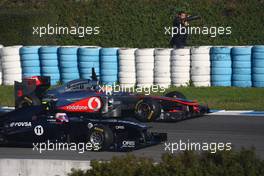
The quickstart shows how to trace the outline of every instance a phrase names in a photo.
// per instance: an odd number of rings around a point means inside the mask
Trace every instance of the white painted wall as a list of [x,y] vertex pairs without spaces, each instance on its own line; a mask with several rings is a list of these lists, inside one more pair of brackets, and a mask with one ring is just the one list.
[[72,168],[86,170],[86,169],[90,169],[90,161],[85,161],[63,160],[47,160],[41,159],[43,160],[37,159],[0,159],[0,176],[66,176],[70,172]]

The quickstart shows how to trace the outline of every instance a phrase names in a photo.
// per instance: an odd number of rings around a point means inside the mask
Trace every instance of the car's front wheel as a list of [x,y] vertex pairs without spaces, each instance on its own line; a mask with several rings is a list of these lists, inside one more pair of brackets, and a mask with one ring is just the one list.
[[109,149],[108,148],[113,144],[114,140],[114,136],[112,131],[108,126],[102,125],[97,125],[93,127],[92,127],[88,135],[88,141],[93,145],[93,149],[96,151]]
[[150,99],[143,99],[138,101],[135,107],[135,115],[138,120],[145,122],[149,122],[154,121],[160,116],[161,112],[161,106],[156,100]]

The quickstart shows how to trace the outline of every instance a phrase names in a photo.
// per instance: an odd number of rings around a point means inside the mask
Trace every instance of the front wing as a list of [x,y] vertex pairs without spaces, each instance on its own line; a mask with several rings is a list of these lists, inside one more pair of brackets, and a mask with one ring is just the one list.
[[146,136],[144,141],[127,141],[125,140],[121,141],[117,141],[114,145],[109,148],[109,151],[113,151],[124,152],[136,150],[152,146],[160,144],[163,142],[165,142],[167,139],[167,133],[166,133],[148,132],[147,136]]

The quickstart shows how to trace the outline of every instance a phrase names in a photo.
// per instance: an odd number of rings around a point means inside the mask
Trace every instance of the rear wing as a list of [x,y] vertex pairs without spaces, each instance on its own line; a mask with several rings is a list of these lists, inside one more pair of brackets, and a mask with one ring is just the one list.
[[17,108],[17,104],[20,98],[27,96],[32,97],[36,97],[40,99],[41,100],[43,96],[43,95],[50,86],[50,77],[46,76],[34,76],[32,77],[24,78],[23,77],[22,82],[19,82],[15,81],[14,90],[15,88],[14,94],[15,92],[15,105]]

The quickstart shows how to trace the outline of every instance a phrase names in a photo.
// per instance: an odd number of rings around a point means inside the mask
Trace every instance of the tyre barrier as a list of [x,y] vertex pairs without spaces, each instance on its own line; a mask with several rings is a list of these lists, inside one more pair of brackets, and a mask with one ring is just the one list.
[[171,77],[172,85],[175,86],[188,86],[188,85],[190,81],[190,49],[186,48],[188,49],[182,48],[184,49],[175,49],[171,51],[171,61],[170,59],[171,65]]
[[3,85],[13,85],[14,83],[14,81],[21,81],[22,77],[22,73],[20,57],[19,52],[21,46],[11,46],[7,47],[3,47],[1,50],[1,54],[2,72],[2,81]]
[[251,47],[234,47],[231,49],[232,67],[232,86],[239,87],[250,87],[252,86],[251,75]]
[[260,45],[258,46],[254,46],[252,49],[252,79],[253,87],[264,87],[264,45]]
[[100,48],[98,47],[82,47],[78,49],[78,65],[80,76],[80,78],[85,79],[91,79],[92,75],[92,68],[94,68],[96,74],[99,80],[100,76],[100,68],[99,64],[100,58]]
[[136,73],[135,56],[135,52],[136,48],[120,48],[118,51],[119,70],[118,72],[119,82],[121,87],[125,88],[134,87],[136,83]]
[[171,53],[172,49],[165,49],[161,48],[159,49],[155,49],[154,52],[154,85],[158,85],[161,87],[163,87],[168,88],[171,84],[171,78],[170,65]]
[[211,68],[211,85],[214,86],[225,86],[223,87],[231,86],[232,71],[232,67],[231,56],[230,57],[231,52],[231,48],[229,47],[212,47],[210,50]]
[[100,79],[103,84],[112,85],[118,81],[118,48],[102,48],[100,51]]
[[63,46],[58,49],[58,57],[60,72],[61,83],[66,83],[72,80],[80,78],[79,73],[77,58],[78,58],[77,55],[78,47],[74,46]]
[[[264,46],[244,47],[239,46],[233,47],[214,47],[206,46],[178,49],[160,49],[146,48],[146,49],[104,48],[85,46],[78,47],[74,46],[65,46],[61,47],[51,46],[28,46],[22,47],[21,45],[6,47],[0,46],[0,80],[0,84],[9,85],[13,85],[15,81],[21,81],[22,76],[26,77],[39,75],[46,76],[50,76],[52,85],[56,84],[60,80],[65,83],[71,80],[81,78],[90,79],[92,74],[92,69],[94,66],[97,76],[103,75],[100,79],[104,84],[112,83],[119,81],[121,85],[132,86],[136,84],[142,86],[150,86],[154,84],[167,87],[171,84],[175,86],[188,86],[191,77],[194,86],[227,86],[250,87],[264,87]],[[210,56],[208,52],[210,47]]]
[[194,86],[197,87],[205,87],[210,86],[210,47],[208,46],[201,46],[199,47],[195,47],[191,48],[191,58],[190,56],[191,62],[191,80]]
[[41,75],[44,76],[50,76],[50,79],[51,85],[56,85],[60,80],[60,76],[58,58],[58,53],[57,55],[58,50],[58,46],[44,46],[39,49],[39,53],[41,69]]
[[22,66],[22,77],[40,76],[41,74],[40,66],[39,51],[40,46],[24,46],[20,48],[21,68]]
[[146,48],[142,49],[137,49],[135,52],[136,70],[136,80],[137,86],[144,87],[150,87],[153,85],[154,79],[154,49],[152,48]]

